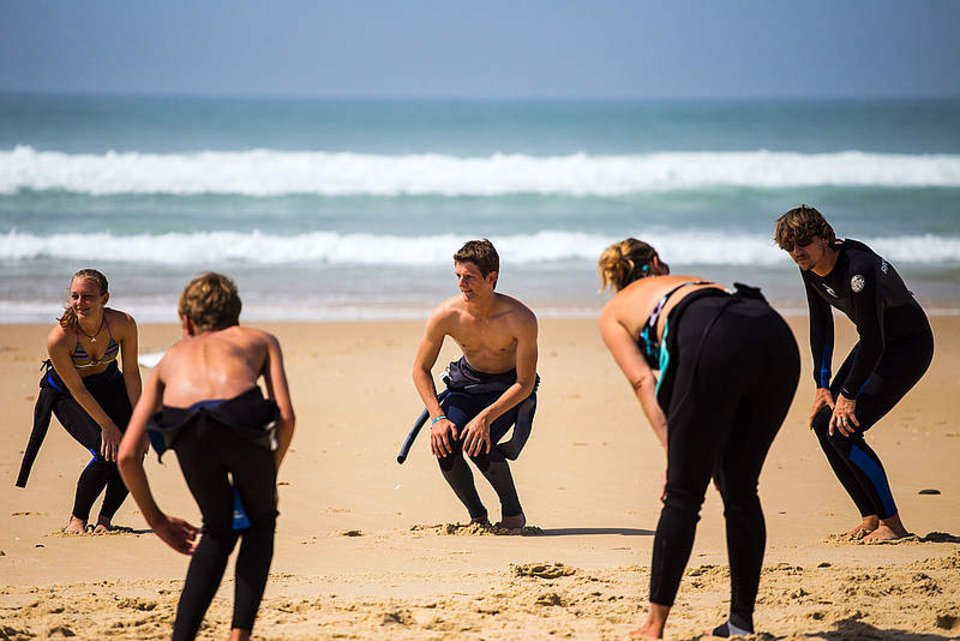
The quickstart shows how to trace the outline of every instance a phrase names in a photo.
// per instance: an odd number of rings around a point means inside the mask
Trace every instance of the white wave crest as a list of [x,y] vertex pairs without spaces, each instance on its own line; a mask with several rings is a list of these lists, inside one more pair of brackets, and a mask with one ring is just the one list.
[[100,155],[39,151],[25,145],[0,153],[0,195],[25,190],[61,190],[92,195],[131,194],[232,194],[261,197],[294,194],[333,196],[369,195],[387,197],[406,195],[495,196],[523,193],[581,196],[614,196],[648,191],[681,190],[728,186],[764,189],[821,186],[875,186],[879,187],[960,186],[960,155],[912,155],[853,152],[811,154],[761,151],[743,152],[679,152],[600,156],[581,153],[563,156],[540,157],[518,154],[497,154],[487,157],[459,157],[439,154],[389,155],[259,150],[236,152],[207,151],[181,154],[109,153]]
[[[169,265],[202,265],[231,263],[273,265],[323,263],[335,265],[434,266],[448,265],[452,255],[467,238],[451,234],[417,237],[387,235],[316,232],[292,236],[267,235],[260,232],[212,232],[124,235],[105,233],[36,235],[14,231],[0,235],[0,261],[21,261],[44,258]],[[767,236],[718,232],[708,233],[654,233],[638,235],[654,245],[672,265],[777,265],[789,260]],[[506,264],[515,265],[595,261],[604,248],[621,238],[610,236],[548,230],[530,234],[491,237]],[[905,263],[936,265],[960,263],[960,237],[913,235],[863,240],[886,258],[898,264]]]

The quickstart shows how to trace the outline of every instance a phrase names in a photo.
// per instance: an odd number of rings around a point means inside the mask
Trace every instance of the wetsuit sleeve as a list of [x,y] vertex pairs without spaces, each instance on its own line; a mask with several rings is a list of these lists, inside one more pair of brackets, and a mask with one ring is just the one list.
[[848,375],[843,383],[840,391],[846,398],[855,399],[866,380],[872,374],[879,362],[884,350],[883,304],[878,285],[875,269],[871,266],[852,278],[862,280],[862,284],[851,288],[851,297],[853,305],[853,315],[856,319],[856,325],[859,337],[859,347]]
[[810,320],[810,342],[813,358],[813,374],[818,388],[829,388],[830,384],[834,338],[834,326],[831,306],[815,291],[812,284],[808,279],[804,277]]

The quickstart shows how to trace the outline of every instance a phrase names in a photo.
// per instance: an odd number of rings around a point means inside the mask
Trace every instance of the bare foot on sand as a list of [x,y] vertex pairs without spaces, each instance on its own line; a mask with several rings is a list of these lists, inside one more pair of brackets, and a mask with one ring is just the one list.
[[650,603],[647,618],[642,627],[629,633],[620,639],[623,641],[628,641],[650,639],[659,639],[663,638],[663,633],[668,616],[671,608],[660,604]]
[[488,517],[485,513],[483,516],[472,518],[471,519],[469,524],[472,525],[476,524],[484,527],[488,527],[491,525]]
[[891,517],[880,520],[877,528],[872,532],[863,538],[863,542],[868,543],[897,540],[909,536],[910,534],[903,525],[898,514]]
[[100,516],[98,519],[97,524],[94,528],[93,531],[94,534],[103,534],[111,532],[120,528],[112,525],[111,519]]
[[86,521],[78,519],[72,515],[67,525],[61,530],[66,534],[84,534],[86,526]]
[[501,522],[497,523],[497,527],[501,527],[505,529],[520,529],[524,527],[527,522],[523,513],[520,514],[513,516],[503,516]]
[[874,515],[863,517],[863,521],[845,535],[855,540],[860,540],[874,531],[879,527],[880,521],[878,517]]

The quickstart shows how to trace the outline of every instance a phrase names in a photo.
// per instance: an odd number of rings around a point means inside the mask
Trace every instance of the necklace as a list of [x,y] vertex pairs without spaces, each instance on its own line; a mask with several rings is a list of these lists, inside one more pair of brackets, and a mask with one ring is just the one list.
[[92,336],[83,330],[82,326],[78,320],[77,325],[78,331],[80,332],[89,339],[91,343],[95,343],[97,341],[97,337],[102,331],[105,320],[105,315],[102,315],[100,325],[97,330]]

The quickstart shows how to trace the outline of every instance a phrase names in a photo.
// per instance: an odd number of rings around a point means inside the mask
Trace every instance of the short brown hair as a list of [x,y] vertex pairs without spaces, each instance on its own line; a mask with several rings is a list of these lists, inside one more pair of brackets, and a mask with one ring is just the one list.
[[598,261],[598,268],[601,280],[601,291],[610,286],[617,292],[638,279],[649,275],[651,262],[658,255],[655,249],[649,244],[634,238],[627,238],[606,248],[601,255]]
[[786,251],[791,251],[795,245],[803,246],[809,244],[816,237],[825,239],[831,244],[836,241],[836,236],[832,227],[817,209],[802,204],[801,206],[791,209],[777,219],[774,239],[780,248]]
[[487,239],[467,241],[453,256],[454,263],[471,263],[476,266],[484,278],[492,272],[499,272],[499,255],[491,242]]
[[178,303],[178,314],[190,320],[199,330],[219,330],[238,324],[242,305],[236,285],[230,278],[218,273],[208,272],[193,279],[183,290]]

